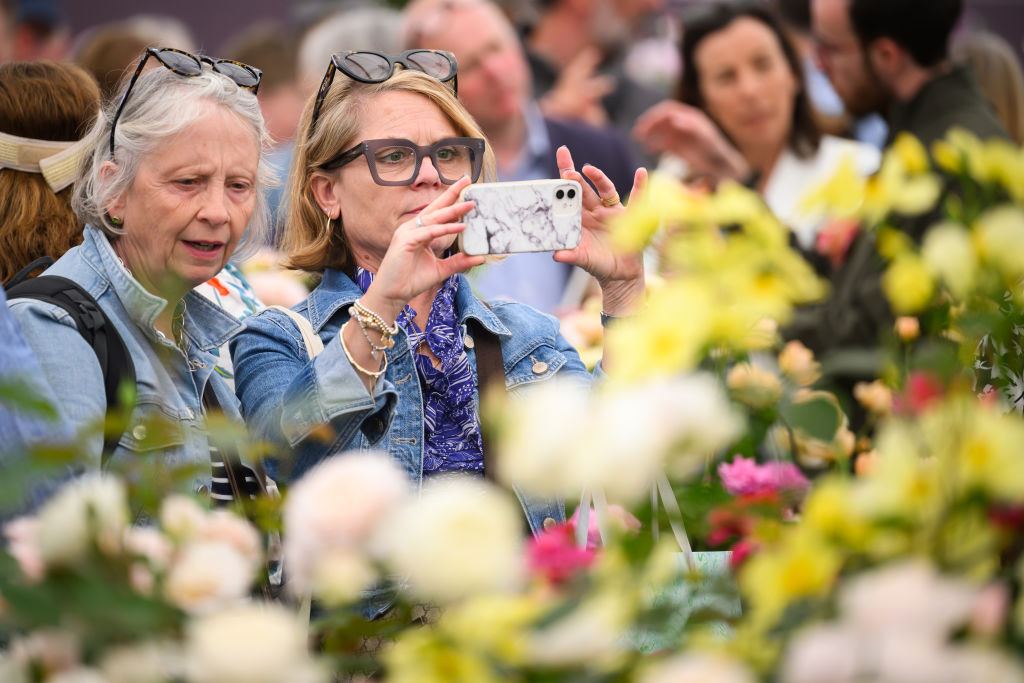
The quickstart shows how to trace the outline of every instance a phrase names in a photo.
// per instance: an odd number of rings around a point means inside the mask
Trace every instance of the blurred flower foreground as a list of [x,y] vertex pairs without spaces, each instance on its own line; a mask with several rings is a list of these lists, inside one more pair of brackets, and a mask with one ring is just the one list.
[[[0,680],[7,681],[635,681],[1024,681],[1024,479],[1021,346],[1024,263],[1024,152],[955,133],[931,150],[903,137],[886,157],[881,172],[865,182],[845,166],[807,200],[843,229],[843,241],[818,240],[834,264],[853,238],[876,245],[883,288],[898,319],[879,341],[877,372],[844,393],[827,363],[782,334],[797,308],[828,296],[828,285],[789,244],[787,231],[752,193],[734,184],[703,195],[656,176],[616,224],[613,236],[624,249],[656,249],[662,273],[650,286],[646,310],[607,329],[610,375],[589,388],[552,382],[486,399],[483,418],[500,446],[495,480],[440,478],[415,491],[396,462],[384,453],[344,453],[320,464],[274,498],[224,510],[176,492],[191,475],[147,466],[69,479],[32,512],[6,522],[0,566]],[[2,493],[9,504],[42,481],[58,481],[76,454],[69,446],[43,448],[6,473]],[[548,525],[534,538],[525,533],[520,501],[531,496],[586,503],[567,524]],[[915,240],[901,227],[909,220],[926,226]],[[24,399],[19,409],[47,411]]]

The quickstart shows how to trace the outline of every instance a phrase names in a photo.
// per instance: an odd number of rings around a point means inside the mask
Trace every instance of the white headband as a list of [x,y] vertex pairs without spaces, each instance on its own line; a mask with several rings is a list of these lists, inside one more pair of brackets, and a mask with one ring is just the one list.
[[42,174],[47,183],[55,193],[71,185],[80,169],[83,157],[91,151],[93,140],[87,136],[77,141],[55,141],[31,139],[0,132],[0,169],[8,168],[19,171]]

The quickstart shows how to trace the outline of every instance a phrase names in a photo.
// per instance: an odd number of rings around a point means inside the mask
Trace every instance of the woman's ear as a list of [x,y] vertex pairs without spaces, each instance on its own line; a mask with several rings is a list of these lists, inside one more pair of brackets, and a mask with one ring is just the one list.
[[314,199],[323,212],[333,219],[340,215],[340,208],[336,190],[338,183],[337,179],[322,173],[314,173],[310,179],[310,186]]
[[[106,161],[101,166],[99,170],[99,180],[104,186],[108,186],[113,183],[120,168],[112,161]],[[121,218],[125,205],[124,192],[115,197],[104,209],[109,216]]]

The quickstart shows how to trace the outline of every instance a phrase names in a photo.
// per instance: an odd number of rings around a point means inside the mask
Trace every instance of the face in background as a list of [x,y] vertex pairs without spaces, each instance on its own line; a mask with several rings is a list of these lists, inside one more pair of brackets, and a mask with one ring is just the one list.
[[870,67],[863,48],[854,30],[849,13],[849,0],[812,0],[812,21],[814,37],[817,44],[817,57],[820,68],[826,74],[849,113],[858,116],[885,111],[888,99],[883,85]]
[[588,24],[591,38],[596,45],[609,53],[625,47],[636,37],[641,26],[648,17],[662,11],[665,5],[664,0],[591,0],[591,12]]
[[436,20],[430,22],[430,30],[422,36],[422,46],[453,51],[458,61],[458,94],[461,101],[486,134],[504,127],[510,119],[521,117],[531,92],[528,66],[518,38],[507,21],[494,6],[477,4],[455,6],[434,16]]
[[115,250],[135,277],[148,289],[157,294],[192,288],[214,277],[227,263],[243,235],[254,210],[260,148],[252,129],[235,114],[212,103],[202,117],[185,130],[160,144],[142,160],[133,183],[108,209],[110,216],[122,219],[124,234],[114,240]]
[[[389,246],[395,229],[404,222],[415,219],[418,213],[446,189],[430,159],[425,157],[413,184],[401,186],[381,186],[374,182],[364,155],[335,171],[315,173],[311,181],[319,205],[337,218],[340,207],[340,217],[348,244],[356,264],[375,273]],[[430,145],[444,138],[462,136],[445,114],[425,96],[407,91],[390,91],[375,96],[362,110],[368,113],[350,147],[365,140],[388,138],[405,138],[419,145]],[[451,234],[432,246],[440,254],[453,243],[457,236]]]
[[694,66],[697,70],[700,93],[706,110],[743,153],[762,148],[783,148],[790,137],[798,85],[797,77],[792,73],[781,46],[773,31],[763,23],[751,17],[740,17],[722,29],[705,37],[694,49]]

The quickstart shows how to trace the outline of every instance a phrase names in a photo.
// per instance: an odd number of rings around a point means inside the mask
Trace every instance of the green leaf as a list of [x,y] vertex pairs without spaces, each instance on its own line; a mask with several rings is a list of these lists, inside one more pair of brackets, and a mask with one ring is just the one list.
[[823,397],[805,400],[782,406],[781,414],[786,423],[794,430],[799,429],[811,437],[826,442],[830,442],[834,439],[841,424],[842,417],[839,408],[834,402]]

